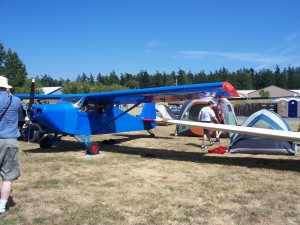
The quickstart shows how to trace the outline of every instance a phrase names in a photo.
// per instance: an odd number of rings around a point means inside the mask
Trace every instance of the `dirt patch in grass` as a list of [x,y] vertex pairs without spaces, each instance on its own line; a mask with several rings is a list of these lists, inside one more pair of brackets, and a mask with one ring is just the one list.
[[[9,207],[10,214],[1,221],[4,224],[163,224],[300,224],[300,158],[294,156],[231,154],[218,155],[208,154],[207,150],[199,149],[201,138],[191,137],[174,137],[174,126],[162,126],[155,129],[156,138],[150,138],[146,131],[121,134],[94,136],[91,140],[99,142],[102,154],[90,157],[85,155],[81,145],[71,138],[67,137],[50,150],[41,150],[37,144],[20,142],[20,154],[22,174],[19,180],[14,183],[14,190],[12,195],[16,205]],[[103,145],[102,140],[115,139],[117,143],[113,145]],[[227,146],[229,139],[222,139],[220,145]]]

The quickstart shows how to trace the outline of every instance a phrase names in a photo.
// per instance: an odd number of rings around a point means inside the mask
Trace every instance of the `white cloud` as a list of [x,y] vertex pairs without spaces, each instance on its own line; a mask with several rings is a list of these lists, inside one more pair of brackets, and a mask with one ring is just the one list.
[[228,52],[206,51],[182,51],[178,53],[183,57],[188,58],[201,59],[211,57],[217,57],[221,59],[234,60],[250,62],[256,62],[262,64],[277,64],[281,63],[288,62],[295,59],[296,58],[300,58],[299,56],[292,56],[274,55],[270,55],[258,53],[248,53]]
[[147,45],[147,47],[151,48],[155,48],[162,45],[163,43],[161,41],[157,40],[151,40]]
[[300,37],[300,33],[293,33],[291,34],[285,38],[284,42],[287,43],[293,42],[295,40],[299,37]]

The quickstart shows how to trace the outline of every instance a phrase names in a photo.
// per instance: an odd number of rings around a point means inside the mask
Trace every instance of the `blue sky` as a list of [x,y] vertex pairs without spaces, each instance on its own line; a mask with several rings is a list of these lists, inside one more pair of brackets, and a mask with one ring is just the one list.
[[78,74],[87,73],[107,75],[113,70],[118,74],[126,72],[136,74],[142,70],[146,70],[150,73],[178,71],[179,68],[196,73],[203,70],[207,73],[224,67],[233,72],[242,67],[258,70],[265,68],[274,70],[276,64],[282,69],[289,66],[300,67],[300,18],[299,14],[300,0],[254,0],[250,1],[234,0],[223,1],[219,0],[108,0],[0,0],[0,19],[1,23],[0,36],[0,42],[4,44],[6,50],[10,48],[18,53],[20,58],[26,66],[29,77],[47,74],[56,79],[63,78],[76,79]]

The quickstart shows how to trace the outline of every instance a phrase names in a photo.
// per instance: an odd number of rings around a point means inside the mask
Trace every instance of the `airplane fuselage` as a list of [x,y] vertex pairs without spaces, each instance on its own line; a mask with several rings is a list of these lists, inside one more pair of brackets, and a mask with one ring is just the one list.
[[[125,132],[139,130],[149,130],[155,127],[155,123],[150,123],[144,122],[145,112],[137,117],[124,112],[117,107],[113,105],[97,106],[97,104],[89,104],[86,109],[78,108],[71,104],[67,103],[59,103],[57,104],[38,104],[34,106],[34,121],[40,125],[46,133],[53,133],[75,135],[91,135],[113,133]],[[155,108],[154,103],[146,103],[147,107],[146,111],[151,112],[147,116],[155,118]]]

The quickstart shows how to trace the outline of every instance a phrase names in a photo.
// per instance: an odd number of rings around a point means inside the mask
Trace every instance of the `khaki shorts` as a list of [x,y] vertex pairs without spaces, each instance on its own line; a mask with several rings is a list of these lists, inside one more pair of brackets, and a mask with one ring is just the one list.
[[20,176],[19,159],[18,155],[19,149],[17,139],[0,139],[0,174],[2,178],[3,181],[11,181],[15,180]]

